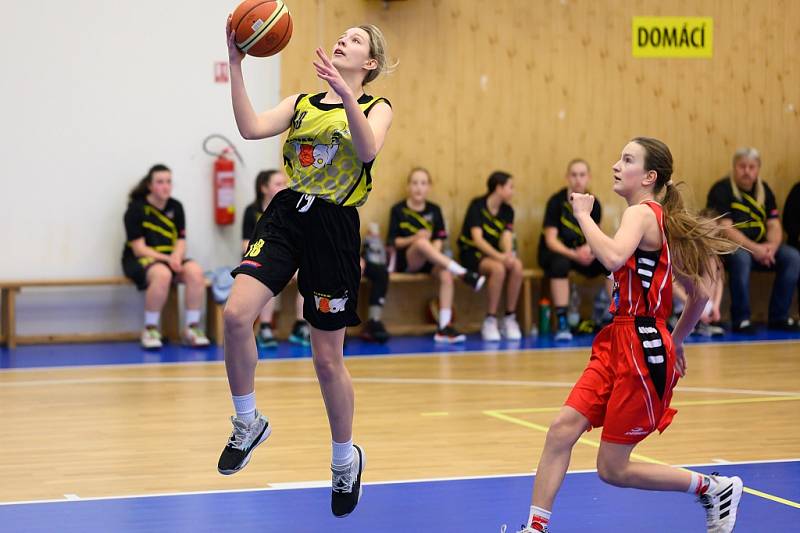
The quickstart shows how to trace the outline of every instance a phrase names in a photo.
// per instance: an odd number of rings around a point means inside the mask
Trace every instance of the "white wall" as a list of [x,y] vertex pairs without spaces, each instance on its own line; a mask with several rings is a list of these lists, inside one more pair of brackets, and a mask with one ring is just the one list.
[[[242,209],[252,198],[253,180],[258,169],[280,165],[279,141],[243,141],[235,130],[228,85],[214,82],[214,62],[227,60],[224,29],[227,13],[235,7],[235,1],[203,0],[89,0],[25,2],[18,0],[6,4],[0,27],[0,55],[3,72],[0,91],[0,280],[121,275],[120,258],[125,237],[122,220],[127,193],[152,164],[162,161],[173,169],[174,195],[186,209],[188,254],[208,269],[238,261]],[[93,330],[132,324],[135,330],[141,323],[142,298],[129,289],[94,289],[79,306],[86,313],[52,313],[51,308],[66,309],[64,291],[31,291],[20,296],[18,327],[19,332]],[[237,165],[237,222],[231,227],[218,227],[213,224],[211,174],[212,158],[201,151],[203,137],[216,131],[234,140],[247,166]],[[245,77],[255,108],[261,110],[279,101],[279,58],[245,60]]]

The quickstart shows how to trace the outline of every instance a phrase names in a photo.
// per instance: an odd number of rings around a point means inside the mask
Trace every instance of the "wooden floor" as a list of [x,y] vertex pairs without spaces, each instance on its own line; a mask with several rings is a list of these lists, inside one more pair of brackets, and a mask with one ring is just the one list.
[[[216,472],[216,460],[230,432],[231,403],[222,363],[0,371],[0,502],[62,498],[73,493],[85,497],[265,487],[272,484],[329,479],[330,437],[319,391],[309,359],[261,362],[258,369],[257,394],[259,408],[269,416],[275,432],[242,473],[224,478]],[[588,359],[587,349],[580,350],[350,358],[348,364],[356,386],[356,441],[364,446],[369,459],[364,481],[396,480],[531,472],[542,448],[546,428]],[[674,402],[680,413],[664,435],[651,437],[636,449],[640,459],[679,464],[776,459],[800,456],[800,343],[688,346],[689,376],[680,383]],[[593,469],[599,431],[592,431],[575,448],[571,469]]]

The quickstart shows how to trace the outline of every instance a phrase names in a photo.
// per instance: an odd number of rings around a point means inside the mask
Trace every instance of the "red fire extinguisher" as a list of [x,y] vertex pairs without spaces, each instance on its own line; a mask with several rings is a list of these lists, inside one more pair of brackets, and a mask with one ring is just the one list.
[[[235,165],[234,161],[225,156],[232,152],[242,161],[241,157],[231,142],[223,136],[215,134],[206,138],[204,142],[204,149],[208,154],[217,156],[213,166],[213,194],[214,216],[217,225],[229,225],[234,223],[235,217]],[[208,141],[215,137],[222,139],[230,145],[217,154],[206,149]]]

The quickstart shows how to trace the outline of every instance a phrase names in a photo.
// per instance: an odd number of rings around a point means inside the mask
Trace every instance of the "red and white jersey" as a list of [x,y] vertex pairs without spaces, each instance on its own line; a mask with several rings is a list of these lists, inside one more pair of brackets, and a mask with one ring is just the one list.
[[645,316],[666,321],[672,312],[672,280],[671,259],[665,232],[662,206],[656,201],[647,201],[643,203],[651,208],[655,214],[662,233],[662,249],[657,251],[636,250],[623,266],[613,273],[614,282],[614,291],[610,311],[613,315],[623,317],[638,317]]

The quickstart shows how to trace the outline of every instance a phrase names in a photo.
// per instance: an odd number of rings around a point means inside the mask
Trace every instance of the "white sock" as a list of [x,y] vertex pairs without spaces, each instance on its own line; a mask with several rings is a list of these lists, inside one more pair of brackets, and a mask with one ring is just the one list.
[[718,483],[714,478],[697,472],[691,472],[691,479],[690,484],[686,492],[701,495],[709,492],[713,492],[717,487]]
[[447,268],[449,271],[458,276],[464,275],[468,270],[453,260],[451,260]]
[[379,321],[381,320],[382,312],[382,306],[378,305],[371,305],[368,309],[368,316],[370,320]]
[[153,312],[149,311],[145,311],[144,316],[145,314],[144,321],[145,327],[153,327],[158,328],[160,321],[160,312],[158,311]]
[[344,443],[338,443],[332,440],[332,464],[338,466],[350,465],[354,454],[352,439]]
[[255,420],[256,403],[255,398],[255,391],[248,394],[240,396],[232,396],[234,406],[237,418],[249,424]]
[[187,326],[195,325],[199,324],[200,320],[201,310],[190,310],[186,309],[186,322]]
[[547,525],[549,522],[551,516],[551,512],[536,506],[530,506],[529,518],[527,524],[528,526],[532,526],[535,521],[543,525]]
[[439,311],[439,329],[443,329],[450,324],[452,317],[452,309],[447,309],[441,308]]

